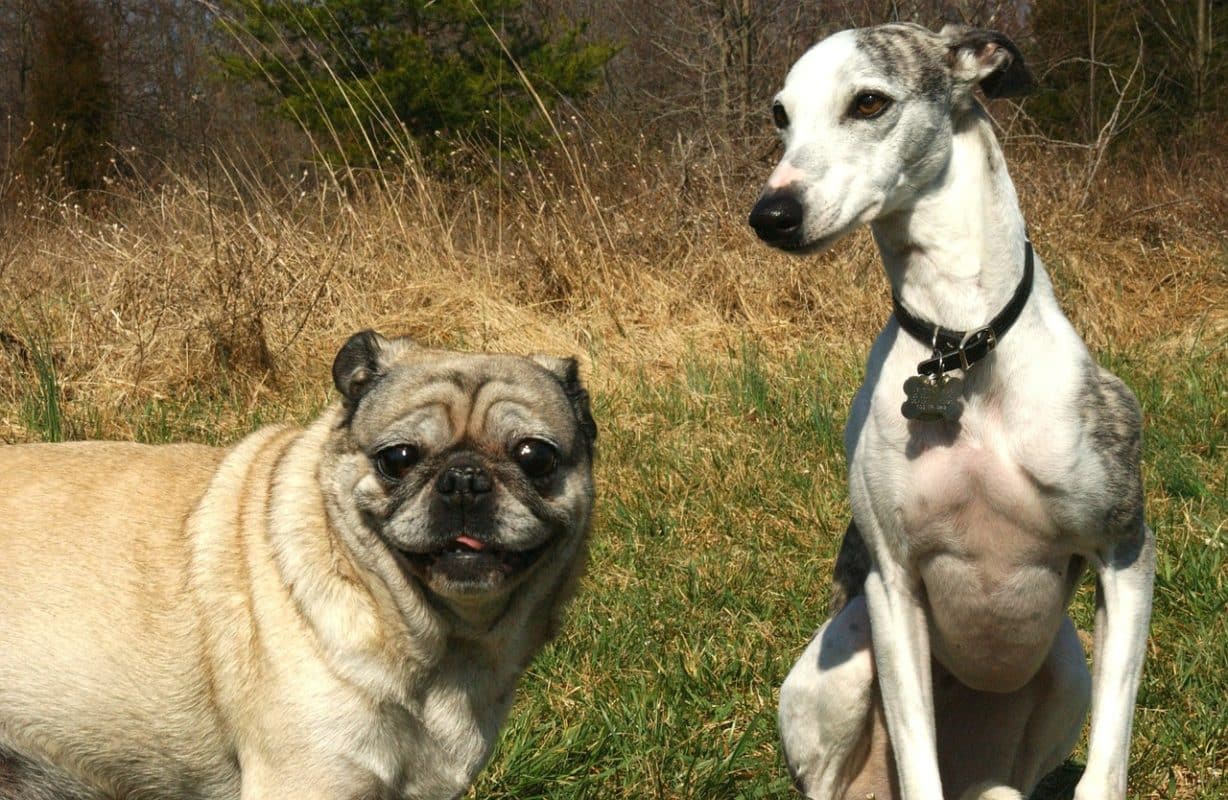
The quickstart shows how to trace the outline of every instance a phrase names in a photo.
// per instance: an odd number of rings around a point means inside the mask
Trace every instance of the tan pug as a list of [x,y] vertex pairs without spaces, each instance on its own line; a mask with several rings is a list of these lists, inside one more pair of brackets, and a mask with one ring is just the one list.
[[226,451],[202,446],[94,442],[0,447],[0,798],[236,798],[455,798],[463,794],[488,758],[522,670],[552,634],[584,564],[593,497],[592,452],[596,431],[574,360],[436,352],[367,331],[351,338],[336,356],[332,377],[343,398],[307,428],[271,427],[257,431]]

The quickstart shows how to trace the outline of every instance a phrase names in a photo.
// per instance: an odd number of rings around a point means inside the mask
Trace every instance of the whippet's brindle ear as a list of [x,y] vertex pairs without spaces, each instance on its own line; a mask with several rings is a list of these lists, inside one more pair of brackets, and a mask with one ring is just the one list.
[[978,83],[986,97],[992,99],[1025,95],[1035,88],[1034,78],[1024,62],[1022,54],[1016,45],[1001,32],[958,25],[947,25],[939,33],[948,43],[947,62],[954,80],[968,85]]
[[397,353],[417,346],[407,338],[388,339],[369,329],[357,333],[350,337],[337,354],[332,367],[332,374],[335,386],[352,410],[361,398],[381,379]]

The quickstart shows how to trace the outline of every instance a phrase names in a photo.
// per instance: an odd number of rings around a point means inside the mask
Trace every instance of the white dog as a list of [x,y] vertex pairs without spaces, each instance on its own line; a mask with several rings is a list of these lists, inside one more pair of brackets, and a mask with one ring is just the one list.
[[[1092,721],[1087,766],[1075,793],[1078,800],[1124,799],[1133,708],[1144,656],[1154,570],[1154,538],[1143,522],[1139,460],[1140,410],[1122,381],[1098,367],[1060,309],[1043,266],[1034,255],[1001,150],[973,90],[978,84],[989,97],[1029,90],[1032,80],[1015,45],[996,32],[949,26],[939,33],[898,24],[839,33],[814,46],[794,65],[772,107],[786,150],[749,220],[762,240],[790,251],[815,252],[868,222],[881,252],[897,309],[871,349],[865,382],[855,397],[845,435],[853,519],[836,571],[851,595],[812,641],[780,690],[780,725],[788,762],[802,791],[812,798],[1019,797],[1065,757],[1078,739],[1091,685]],[[1086,564],[1094,568],[1098,590],[1094,668],[1091,679],[1066,609]]]

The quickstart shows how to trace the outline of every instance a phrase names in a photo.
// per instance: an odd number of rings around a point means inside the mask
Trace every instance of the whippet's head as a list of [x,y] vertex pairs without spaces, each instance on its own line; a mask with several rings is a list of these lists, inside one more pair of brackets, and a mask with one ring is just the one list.
[[998,32],[949,25],[937,33],[909,23],[843,31],[816,44],[792,67],[771,108],[786,150],[748,220],[761,239],[774,246],[793,251],[822,249],[860,225],[912,205],[920,193],[943,174],[950,158],[952,135],[965,117],[979,107],[972,91],[978,84],[988,98],[1026,94],[1033,81],[1015,44]]

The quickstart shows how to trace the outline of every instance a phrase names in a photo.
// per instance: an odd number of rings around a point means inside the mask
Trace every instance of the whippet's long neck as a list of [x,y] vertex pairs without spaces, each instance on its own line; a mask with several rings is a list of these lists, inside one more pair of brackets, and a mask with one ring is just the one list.
[[1014,188],[988,118],[978,109],[967,116],[953,135],[951,158],[945,171],[922,191],[914,205],[883,217],[871,224],[893,291],[914,315],[948,328],[968,330],[984,325],[1008,303],[1023,274],[1026,230]]

